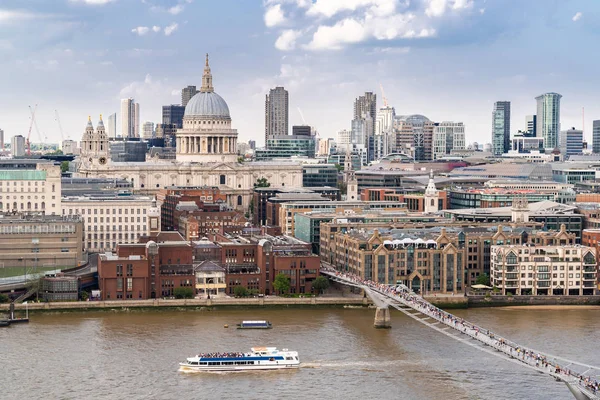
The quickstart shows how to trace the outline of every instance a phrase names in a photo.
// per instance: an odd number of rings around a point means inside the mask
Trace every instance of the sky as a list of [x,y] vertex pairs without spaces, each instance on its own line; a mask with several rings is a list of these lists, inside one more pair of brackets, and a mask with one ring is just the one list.
[[338,130],[350,128],[354,99],[367,90],[377,93],[378,107],[383,106],[382,88],[388,103],[401,115],[422,114],[434,121],[453,121],[465,123],[467,142],[490,143],[493,102],[503,100],[512,101],[511,132],[525,128],[525,115],[536,113],[535,97],[546,92],[562,93],[561,128],[582,127],[582,111],[585,106],[585,135],[591,137],[592,120],[600,118],[598,67],[600,54],[594,50],[600,38],[600,0],[150,0],[0,0],[0,129],[4,129],[6,141],[18,133],[26,136],[30,125],[30,108],[37,104],[36,119],[40,134],[33,129],[31,142],[60,142],[61,136],[56,115],[57,110],[65,137],[80,141],[90,114],[95,126],[100,115],[119,114],[121,98],[133,97],[140,105],[141,121],[161,122],[161,105],[180,103],[180,89],[188,85],[200,86],[205,54],[209,52],[215,90],[228,102],[234,126],[243,142],[253,138],[261,145],[264,140],[264,100],[270,88],[283,85],[289,91],[290,125],[307,123],[316,127],[321,137],[335,137]]

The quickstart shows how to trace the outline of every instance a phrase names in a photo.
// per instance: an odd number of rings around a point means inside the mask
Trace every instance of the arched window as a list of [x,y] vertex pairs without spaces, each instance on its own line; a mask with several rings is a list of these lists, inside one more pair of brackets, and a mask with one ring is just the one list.
[[515,254],[516,253],[511,252],[507,255],[506,259],[506,263],[512,265],[518,264],[517,263],[517,258]]
[[41,202],[41,209],[44,210],[45,210],[45,202]]
[[31,202],[28,202],[27,205],[27,210],[31,210]]
[[242,196],[240,195],[238,195],[237,200],[237,205],[240,206],[242,205]]
[[20,203],[20,206],[21,210],[24,210],[24,203]]
[[55,184],[52,184],[52,192],[55,192]]
[[431,201],[430,205],[432,206],[436,205],[434,204],[435,202],[435,200],[433,199],[431,199]]
[[0,210],[4,209],[3,208],[3,204],[4,203],[0,202]]
[[13,202],[13,210],[17,210],[18,209],[17,202]]

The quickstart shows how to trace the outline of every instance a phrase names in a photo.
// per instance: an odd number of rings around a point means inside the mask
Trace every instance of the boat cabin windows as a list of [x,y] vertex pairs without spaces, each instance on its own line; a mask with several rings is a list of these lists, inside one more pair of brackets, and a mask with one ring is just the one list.
[[293,360],[294,358],[289,356],[285,358],[287,359],[285,360]]

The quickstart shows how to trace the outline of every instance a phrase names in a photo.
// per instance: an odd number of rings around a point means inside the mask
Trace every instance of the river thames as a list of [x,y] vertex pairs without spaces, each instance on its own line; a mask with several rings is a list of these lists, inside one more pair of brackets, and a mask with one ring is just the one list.
[[[280,399],[284,398],[345,399],[573,399],[566,386],[526,368],[517,366],[442,335],[397,312],[392,312],[392,330],[377,330],[373,328],[374,309],[288,309],[280,308],[256,310],[107,312],[48,314],[33,314],[29,325],[18,325],[0,329],[0,349],[2,368],[0,383],[3,399],[41,398],[50,399]],[[457,310],[455,314],[532,348],[593,364],[600,364],[600,308],[532,309],[497,308]],[[290,371],[215,373],[179,373],[177,363],[200,352],[227,351],[247,351],[258,344],[300,351],[301,369]],[[244,319],[267,319],[274,324],[273,330],[238,330],[231,327]]]

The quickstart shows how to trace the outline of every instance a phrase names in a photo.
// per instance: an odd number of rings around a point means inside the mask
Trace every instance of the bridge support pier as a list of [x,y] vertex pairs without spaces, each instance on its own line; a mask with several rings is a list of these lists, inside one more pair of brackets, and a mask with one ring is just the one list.
[[391,328],[391,322],[390,311],[388,307],[378,307],[376,308],[374,324],[375,328],[382,329],[387,329]]
[[589,400],[589,397],[587,396],[583,393],[575,386],[569,383],[565,382],[565,383],[570,391],[577,400]]

